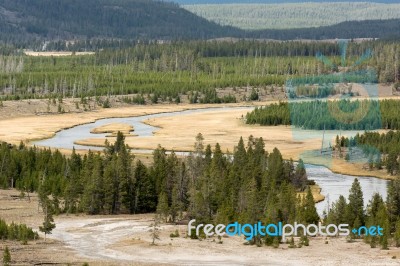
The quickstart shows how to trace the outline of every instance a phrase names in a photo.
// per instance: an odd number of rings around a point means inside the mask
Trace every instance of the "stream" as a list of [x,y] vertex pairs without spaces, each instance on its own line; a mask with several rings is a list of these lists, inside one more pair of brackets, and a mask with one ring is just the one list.
[[[98,138],[103,139],[109,134],[93,134],[89,132],[94,128],[113,123],[123,123],[131,125],[134,127],[137,138],[152,136],[159,128],[145,124],[144,121],[151,118],[155,118],[175,116],[220,110],[236,110],[239,108],[250,111],[254,107],[217,107],[215,108],[209,108],[189,110],[174,112],[160,113],[135,117],[119,118],[111,118],[101,119],[94,122],[77,126],[67,129],[59,131],[54,137],[47,139],[33,142],[34,145],[61,149],[81,149],[102,150],[102,147],[98,147],[78,145],[74,144],[74,141],[91,138]],[[355,177],[353,176],[338,174],[334,173],[324,166],[319,166],[306,164],[306,168],[309,179],[314,180],[322,189],[321,193],[326,196],[325,200],[317,204],[317,209],[320,215],[327,209],[328,203],[332,204],[342,195],[347,198],[353,181]],[[364,204],[366,206],[374,193],[380,193],[385,200],[387,193],[387,185],[389,181],[372,177],[362,177],[357,177],[360,182],[364,195]],[[153,150],[138,150],[136,149],[131,152],[149,154]],[[188,154],[183,152],[176,152],[177,154],[182,155]]]

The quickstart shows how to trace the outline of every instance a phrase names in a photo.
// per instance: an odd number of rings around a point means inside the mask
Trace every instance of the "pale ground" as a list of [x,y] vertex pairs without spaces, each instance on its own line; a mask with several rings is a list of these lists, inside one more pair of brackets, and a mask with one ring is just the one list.
[[[218,244],[217,238],[209,238],[202,241],[185,238],[187,226],[183,225],[160,224],[160,240],[156,242],[156,246],[151,246],[150,227],[153,217],[150,213],[145,215],[95,216],[77,215],[63,215],[55,217],[56,228],[45,243],[43,239],[31,242],[24,246],[19,243],[8,241],[0,241],[0,253],[5,245],[9,246],[14,265],[32,265],[36,263],[59,263],[77,265],[87,262],[92,265],[240,265],[348,265],[350,261],[354,265],[399,265],[400,249],[391,247],[390,250],[383,251],[378,248],[372,249],[367,245],[359,241],[352,243],[347,243],[345,238],[328,238],[326,243],[326,238],[318,237],[310,238],[310,246],[306,247],[290,249],[287,244],[281,244],[278,249],[266,247],[245,246],[243,238],[237,237],[222,237],[223,244]],[[37,229],[43,218],[43,213],[37,209],[37,196],[32,193],[30,203],[26,196],[23,200],[18,197],[19,192],[12,190],[0,190],[0,217],[8,222],[16,221]],[[176,238],[169,237],[177,228],[180,233],[180,237]],[[391,259],[394,255],[398,259]]]
[[[73,55],[73,52],[63,51],[56,51],[40,52],[25,50],[24,53],[29,56],[43,56],[47,57],[52,56],[58,57],[59,56],[69,56]],[[91,55],[95,54],[95,52],[75,52],[75,55]]]

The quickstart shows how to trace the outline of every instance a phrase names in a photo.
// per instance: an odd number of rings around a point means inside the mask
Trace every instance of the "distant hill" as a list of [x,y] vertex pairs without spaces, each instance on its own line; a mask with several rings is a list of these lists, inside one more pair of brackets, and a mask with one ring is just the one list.
[[394,4],[345,2],[338,3],[301,3],[279,4],[211,4],[183,5],[184,8],[202,17],[220,24],[238,27],[244,29],[284,29],[326,26],[333,25],[347,21],[355,21],[381,19],[395,19],[400,18],[400,3]]
[[187,38],[212,38],[227,34],[237,34],[236,29],[220,26],[195,15],[173,3],[159,2],[147,0],[19,0],[0,0],[0,40],[21,40],[33,38],[61,39],[76,38],[116,38],[137,39],[142,38],[147,39],[151,38],[162,39]]
[[99,39],[150,40],[207,39],[228,37],[241,38],[255,38],[284,40],[301,39],[368,38],[383,38],[391,36],[400,36],[400,20],[376,20],[357,22],[350,21],[327,27],[299,29],[247,31],[232,27],[222,26],[195,15],[175,4],[148,0],[88,0],[84,1],[78,0],[0,0],[0,41],[27,47],[34,42],[37,44],[45,40]]
[[397,0],[342,0],[170,0],[170,1],[181,4],[212,4],[235,3],[260,3],[269,4],[292,3],[305,3],[309,2],[326,3],[349,2],[358,2],[381,3],[399,3],[399,1]]
[[341,39],[364,38],[400,38],[400,19],[394,19],[392,20],[377,20],[355,21],[343,22],[336,25],[323,27],[280,30],[270,30],[248,31],[247,36],[254,38],[264,38],[282,40],[309,39],[313,40],[332,39]]

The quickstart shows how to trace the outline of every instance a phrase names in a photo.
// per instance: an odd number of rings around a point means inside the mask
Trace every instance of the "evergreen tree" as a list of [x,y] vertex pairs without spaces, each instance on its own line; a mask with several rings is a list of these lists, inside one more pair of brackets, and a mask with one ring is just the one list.
[[82,206],[85,211],[90,214],[98,214],[102,212],[104,207],[104,182],[103,177],[102,162],[100,157],[101,156],[97,155],[93,157],[93,164],[91,172],[85,172],[87,175],[87,179],[85,185],[85,189],[82,198]]
[[348,206],[347,215],[348,221],[350,225],[354,225],[355,221],[357,218],[361,225],[365,224],[364,223],[364,210],[363,193],[359,182],[357,178],[355,178],[349,193],[349,202]]
[[318,223],[320,219],[318,214],[316,210],[315,203],[313,196],[311,192],[311,189],[308,189],[307,192],[306,197],[304,201],[304,215],[303,213],[304,221],[308,224],[316,224]]
[[341,224],[346,223],[347,215],[346,217],[347,205],[346,200],[344,196],[340,195],[338,201],[332,204],[332,206],[329,211],[327,215],[326,224]]
[[284,165],[282,156],[280,152],[277,148],[274,148],[272,153],[269,155],[268,160],[268,170],[270,182],[276,182],[277,185],[281,185],[280,184],[285,181],[290,181],[285,178],[289,178],[284,175],[283,167]]
[[379,242],[381,246],[382,249],[388,249],[388,240],[390,236],[390,232],[389,219],[386,207],[384,203],[381,203],[379,207],[379,210],[377,214],[376,220],[379,225],[383,228],[383,235],[379,237]]
[[148,171],[145,165],[141,161],[137,161],[136,166],[134,172],[134,179],[136,180],[135,187],[135,204],[134,213],[139,213],[152,212],[156,210],[157,202],[157,197],[155,193],[155,188],[154,181],[150,179]]
[[303,190],[306,185],[307,177],[305,166],[303,160],[300,159],[296,167],[296,168],[295,172],[291,181],[295,187]]
[[11,256],[8,246],[5,246],[5,248],[3,254],[3,266],[7,266],[11,265]]
[[165,221],[167,221],[168,216],[169,212],[168,197],[166,193],[165,192],[161,192],[158,198],[157,213],[160,217],[160,219],[162,219]]
[[44,216],[44,220],[42,226],[39,227],[39,230],[45,234],[45,242],[47,234],[51,234],[52,231],[56,226],[54,222],[53,215],[53,208],[51,204],[50,200],[46,199],[42,206],[43,206]]
[[394,236],[395,244],[396,247],[400,247],[400,221],[399,219],[396,223]]
[[399,218],[400,214],[400,179],[397,178],[389,183],[388,188],[387,203],[387,207],[389,215],[389,219],[392,226],[393,227],[396,222]]

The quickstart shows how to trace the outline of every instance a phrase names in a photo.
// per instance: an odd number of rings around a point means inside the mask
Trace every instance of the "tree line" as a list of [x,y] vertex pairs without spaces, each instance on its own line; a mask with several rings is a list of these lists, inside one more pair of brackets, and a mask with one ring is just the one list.
[[246,115],[246,124],[258,124],[266,126],[287,125],[292,125],[304,129],[325,130],[359,130],[390,129],[395,130],[400,128],[400,121],[398,117],[399,105],[397,100],[371,100],[357,100],[353,101],[347,100],[341,100],[333,101],[321,100],[303,101],[281,102],[277,104],[271,104],[264,107],[257,107]]
[[[340,48],[337,44],[325,43],[240,41],[236,42],[211,42],[174,42],[163,44],[155,43],[137,44],[129,48],[100,50],[94,55],[65,57],[61,58],[51,57],[2,56],[0,66],[2,70],[0,74],[0,95],[3,100],[58,97],[90,97],[135,94],[150,98],[156,95],[164,101],[178,102],[191,93],[197,92],[204,102],[226,102],[226,99],[208,101],[216,89],[244,87],[263,88],[268,86],[279,89],[290,81],[311,84],[317,83],[358,82],[384,82],[395,83],[395,88],[400,87],[399,45],[395,43],[380,41],[357,44],[350,42],[347,51],[349,65],[354,65],[350,72],[342,73],[341,66]],[[362,64],[358,64],[359,59],[368,48],[372,49],[371,58]],[[326,55],[331,62],[327,64],[315,57],[317,53]],[[394,64],[387,64],[388,60]]]
[[329,211],[324,216],[324,220],[325,224],[349,224],[350,228],[354,228],[358,229],[361,226],[380,226],[383,230],[383,236],[378,236],[366,235],[361,236],[351,233],[351,239],[362,238],[373,248],[379,246],[383,249],[387,249],[392,246],[400,247],[400,180],[396,179],[389,184],[388,189],[388,196],[386,202],[379,193],[374,194],[367,206],[364,206],[364,202],[363,193],[359,182],[356,177],[350,190],[348,200],[347,200],[342,196],[334,203],[330,207]]

